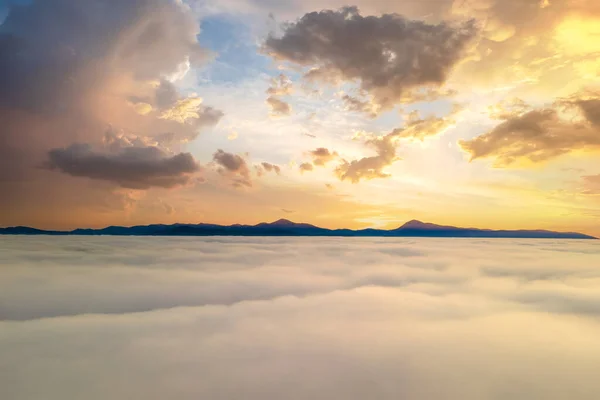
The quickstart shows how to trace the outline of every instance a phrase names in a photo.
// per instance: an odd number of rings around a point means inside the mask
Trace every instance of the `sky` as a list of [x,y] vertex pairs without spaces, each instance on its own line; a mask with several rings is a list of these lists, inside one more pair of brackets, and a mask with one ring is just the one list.
[[459,226],[502,229],[551,229],[600,235],[600,166],[597,160],[600,147],[600,4],[594,0],[356,0],[351,3],[339,0],[134,0],[0,0],[0,225],[58,229],[180,222],[188,223],[251,224],[285,218],[331,228],[396,227],[412,219]]
[[0,398],[13,400],[112,399],[230,399],[402,400],[597,399],[600,389],[597,370],[600,353],[600,255],[597,241],[562,240],[358,238],[218,238],[48,237],[3,237],[0,255]]

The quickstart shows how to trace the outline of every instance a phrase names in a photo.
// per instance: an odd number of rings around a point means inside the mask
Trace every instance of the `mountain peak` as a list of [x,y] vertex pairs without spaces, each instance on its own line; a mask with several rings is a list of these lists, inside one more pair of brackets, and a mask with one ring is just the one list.
[[417,220],[410,220],[400,227],[400,229],[429,229],[442,227],[440,225],[432,224],[433,223],[428,223]]
[[428,224],[421,222],[423,221],[416,220],[412,219],[414,220],[411,220],[402,225],[401,228],[420,228]]
[[312,225],[304,223],[296,223],[287,219],[282,219],[269,223],[264,222],[258,224],[254,226],[259,227],[269,227],[290,228],[317,228],[313,225]]
[[294,226],[299,225],[287,219],[282,218],[269,224],[269,225],[276,226]]
[[460,229],[455,227],[449,226],[439,225],[431,223],[428,223],[417,220],[412,220],[407,222],[399,228],[400,230],[405,229],[429,230],[435,230],[456,229]]

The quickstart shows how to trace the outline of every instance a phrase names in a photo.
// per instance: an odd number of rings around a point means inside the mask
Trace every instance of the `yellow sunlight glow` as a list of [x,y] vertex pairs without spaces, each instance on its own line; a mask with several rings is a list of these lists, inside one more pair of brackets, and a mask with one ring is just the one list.
[[570,55],[584,55],[586,54],[600,52],[600,18],[588,18],[580,16],[573,16],[564,20],[556,29],[555,34],[555,38],[561,47],[561,50]]

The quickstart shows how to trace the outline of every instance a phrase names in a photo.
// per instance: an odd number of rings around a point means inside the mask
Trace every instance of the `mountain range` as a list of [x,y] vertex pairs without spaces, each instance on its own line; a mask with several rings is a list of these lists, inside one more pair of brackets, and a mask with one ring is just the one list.
[[597,239],[594,237],[576,232],[556,232],[544,230],[498,230],[456,227],[439,225],[413,220],[406,223],[398,228],[389,230],[371,229],[352,230],[348,229],[327,229],[304,223],[296,223],[283,218],[271,223],[260,223],[256,225],[242,225],[238,224],[226,226],[213,224],[178,224],[166,225],[160,224],[128,227],[118,226],[112,226],[100,229],[77,229],[70,231],[61,231],[43,230],[27,227],[16,227],[0,228],[0,235],[106,235],[129,236],[326,236],[349,237],[453,237],[476,238],[541,238],[564,239]]

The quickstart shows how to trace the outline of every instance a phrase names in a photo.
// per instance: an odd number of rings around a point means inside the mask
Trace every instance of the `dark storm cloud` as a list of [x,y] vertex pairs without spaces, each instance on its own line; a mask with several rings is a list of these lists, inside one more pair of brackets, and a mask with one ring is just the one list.
[[440,85],[444,83],[453,67],[464,57],[471,41],[476,35],[475,25],[472,21],[456,26],[444,23],[434,25],[409,19],[397,14],[386,14],[379,16],[361,16],[357,7],[346,7],[336,11],[328,10],[308,13],[295,22],[287,24],[281,37],[269,36],[265,43],[265,51],[275,58],[310,68],[307,78],[330,81],[338,79],[350,81],[358,80],[362,89],[370,94],[378,106],[388,108],[399,102],[410,91],[425,85]]
[[[578,94],[571,98],[558,100],[551,107],[530,110],[522,113],[507,111],[499,117],[505,120],[490,131],[471,140],[464,140],[459,142],[460,146],[471,155],[472,160],[480,158],[494,158],[499,166],[509,165],[520,159],[526,159],[532,162],[542,162],[576,150],[600,149],[600,100],[596,97],[584,97]],[[571,111],[579,112],[580,118],[576,119],[562,117],[560,112],[563,107]],[[520,105],[519,110],[529,110],[526,106]]]
[[239,155],[226,152],[220,149],[213,154],[213,160],[219,167],[219,172],[224,176],[230,177],[234,186],[237,187],[243,186],[250,187],[252,186],[252,181],[249,167],[245,159]]

